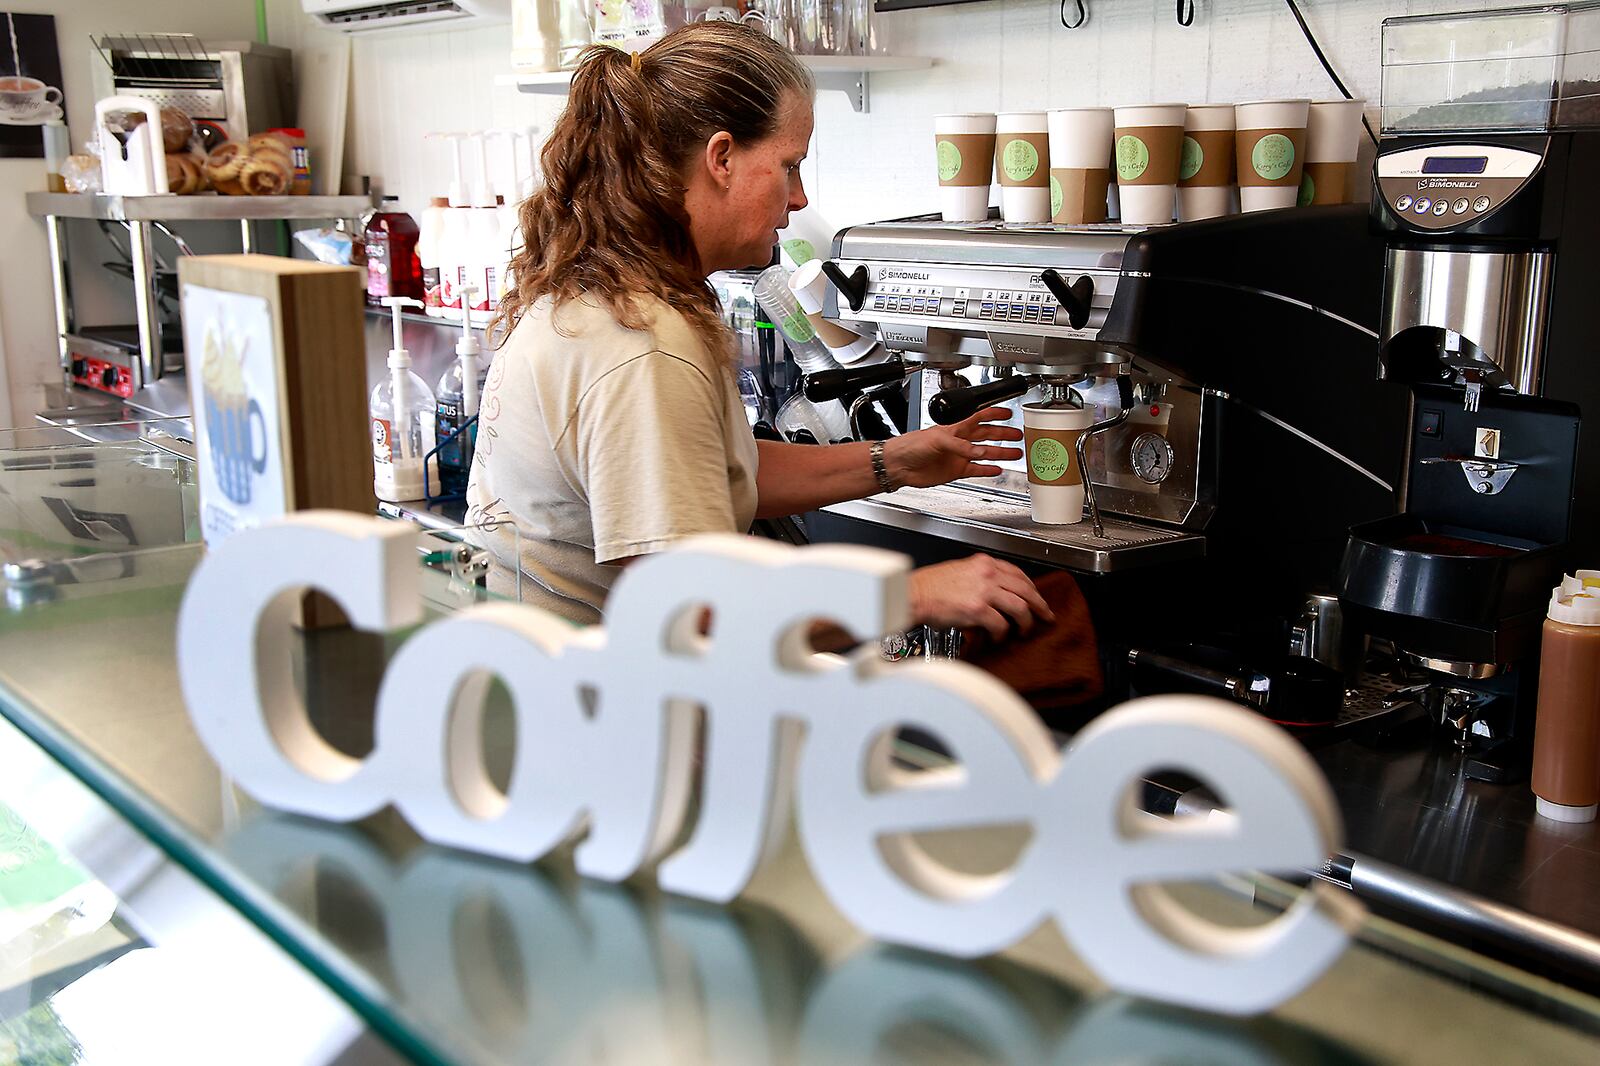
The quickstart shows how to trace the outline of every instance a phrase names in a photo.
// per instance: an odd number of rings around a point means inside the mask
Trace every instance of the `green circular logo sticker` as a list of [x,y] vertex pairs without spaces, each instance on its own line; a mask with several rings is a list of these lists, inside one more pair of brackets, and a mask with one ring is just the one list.
[[782,247],[784,251],[797,267],[813,259],[817,258],[814,247],[809,241],[799,238],[792,238],[782,242]]
[[1132,135],[1124,135],[1116,141],[1115,151],[1118,180],[1128,182],[1134,181],[1146,171],[1149,165],[1149,150],[1141,139]]
[[817,335],[805,313],[798,310],[781,320],[779,324],[785,334],[796,343],[807,343]]
[[1251,159],[1253,168],[1260,177],[1269,181],[1278,181],[1287,176],[1292,169],[1295,157],[1294,145],[1290,138],[1281,134],[1269,134],[1258,141],[1252,151]]
[[1309,172],[1303,174],[1299,190],[1297,205],[1301,207],[1310,206],[1315,200],[1315,184]]
[[960,150],[954,143],[947,140],[940,140],[937,144],[937,160],[939,177],[940,181],[949,181],[955,178],[961,168],[962,158]]
[[1025,181],[1033,177],[1039,167],[1039,155],[1037,150],[1029,141],[1017,139],[1007,142],[1002,154],[1002,168],[1008,179],[1015,182]]
[[1187,180],[1195,176],[1203,166],[1204,160],[1204,151],[1198,141],[1192,137],[1185,136],[1183,143],[1180,166],[1180,180]]
[[1064,476],[1069,467],[1069,454],[1065,446],[1053,438],[1039,437],[1033,444],[1029,453],[1030,466],[1035,477],[1044,482],[1054,482]]
[[1061,214],[1064,198],[1064,194],[1059,179],[1052,175],[1050,179],[1051,209],[1051,216],[1053,220]]

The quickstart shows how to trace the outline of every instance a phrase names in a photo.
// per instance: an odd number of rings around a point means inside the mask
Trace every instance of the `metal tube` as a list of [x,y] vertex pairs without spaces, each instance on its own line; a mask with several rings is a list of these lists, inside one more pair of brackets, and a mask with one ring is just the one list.
[[150,223],[141,221],[129,223],[130,241],[141,375],[140,387],[148,385],[161,378],[164,370],[156,302],[152,237]]
[[254,245],[251,219],[240,219],[241,235],[241,250],[243,254],[252,254],[254,251]]
[[49,215],[45,218],[52,283],[52,291],[58,350],[59,364],[64,371],[69,371],[71,356],[67,336],[74,329],[70,284],[64,229],[58,216]]

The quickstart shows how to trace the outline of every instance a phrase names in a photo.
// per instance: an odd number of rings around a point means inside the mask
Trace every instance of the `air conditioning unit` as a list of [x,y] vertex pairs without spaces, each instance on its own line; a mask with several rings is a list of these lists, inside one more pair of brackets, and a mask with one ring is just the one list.
[[303,10],[325,28],[346,33],[369,33],[427,28],[434,30],[475,27],[510,22],[511,0],[356,0],[302,0]]

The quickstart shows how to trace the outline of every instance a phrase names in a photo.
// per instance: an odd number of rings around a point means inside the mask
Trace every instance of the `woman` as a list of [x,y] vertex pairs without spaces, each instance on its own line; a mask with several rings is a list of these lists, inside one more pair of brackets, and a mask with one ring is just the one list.
[[[636,56],[600,46],[587,51],[572,79],[569,101],[541,154],[546,184],[519,208],[523,245],[511,264],[516,284],[503,300],[498,327],[509,331],[487,379],[469,492],[469,522],[496,524],[487,537],[498,560],[490,587],[509,592],[521,567],[523,598],[582,625],[597,622],[619,566],[699,533],[745,531],[755,518],[792,514],[906,485],[927,486],[1000,472],[992,461],[1019,457],[1020,430],[993,424],[1009,415],[1003,408],[989,409],[956,426],[911,432],[886,442],[815,447],[753,440],[732,371],[733,347],[706,276],[715,271],[765,265],[790,212],[807,205],[798,172],[812,135],[812,79],[792,53],[766,36],[736,24],[713,20],[677,30]],[[1029,579],[1015,566],[984,556],[918,569],[911,582],[913,617],[919,622],[984,628],[997,637],[1054,616]]]

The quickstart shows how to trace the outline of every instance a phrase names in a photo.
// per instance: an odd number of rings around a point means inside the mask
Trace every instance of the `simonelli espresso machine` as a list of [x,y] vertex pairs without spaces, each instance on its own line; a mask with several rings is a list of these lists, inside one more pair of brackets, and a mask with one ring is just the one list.
[[[1339,592],[1350,623],[1387,641],[1430,677],[1434,710],[1474,757],[1468,771],[1493,780],[1518,774],[1530,740],[1541,627],[1551,590],[1562,571],[1600,559],[1600,495],[1584,487],[1600,485],[1600,434],[1582,432],[1581,419],[1600,411],[1600,100],[1600,85],[1578,73],[1596,53],[1564,54],[1600,33],[1600,4],[1572,5],[1390,20],[1385,23],[1384,134],[1375,166],[1372,227],[1386,241],[1379,358],[1383,378],[1410,387],[1410,412],[1400,513],[1353,529],[1341,566]],[[1506,89],[1506,74],[1536,69],[1533,81]],[[1524,57],[1495,59],[1499,49]]]
[[983,407],[1074,390],[1096,413],[1081,452],[1091,499],[1083,522],[1070,526],[1036,525],[1030,520],[1025,472],[1018,460],[1000,477],[930,489],[910,489],[838,506],[808,525],[815,537],[890,545],[927,561],[981,549],[1041,566],[1072,569],[1091,604],[1113,701],[1123,695],[1129,650],[1157,651],[1196,676],[1216,668],[1192,655],[1195,644],[1223,647],[1232,662],[1277,662],[1309,594],[1330,590],[1350,526],[1394,514],[1401,490],[1407,419],[1406,391],[1379,380],[1375,365],[1385,242],[1370,230],[1364,204],[1270,212],[1157,228],[1020,226],[911,220],[854,227],[837,234],[826,273],[835,283],[823,313],[858,332],[872,334],[896,354],[890,363],[828,375],[820,398],[853,389],[910,387],[910,428],[956,420]]

